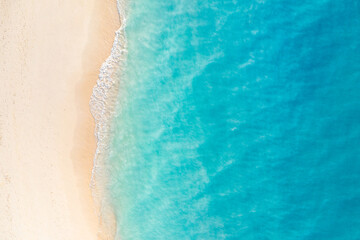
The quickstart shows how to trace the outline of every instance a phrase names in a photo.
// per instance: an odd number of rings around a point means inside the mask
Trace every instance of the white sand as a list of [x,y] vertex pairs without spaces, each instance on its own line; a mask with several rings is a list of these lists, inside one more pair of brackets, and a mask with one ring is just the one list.
[[115,0],[0,0],[0,185],[0,240],[18,240],[88,240],[97,239],[98,223],[89,186],[93,157],[95,149],[94,127],[88,104],[92,89],[95,84],[101,64],[110,53],[115,31],[119,25]]

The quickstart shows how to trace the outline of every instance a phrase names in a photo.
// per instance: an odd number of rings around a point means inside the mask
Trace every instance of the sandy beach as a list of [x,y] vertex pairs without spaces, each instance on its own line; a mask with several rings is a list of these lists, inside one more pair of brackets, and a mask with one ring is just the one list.
[[87,240],[98,239],[98,219],[89,186],[95,149],[94,122],[89,110],[89,100],[101,65],[110,53],[115,31],[120,26],[115,0],[67,0],[35,1],[21,0],[17,1],[7,0],[0,0],[0,158],[0,239],[39,240]]

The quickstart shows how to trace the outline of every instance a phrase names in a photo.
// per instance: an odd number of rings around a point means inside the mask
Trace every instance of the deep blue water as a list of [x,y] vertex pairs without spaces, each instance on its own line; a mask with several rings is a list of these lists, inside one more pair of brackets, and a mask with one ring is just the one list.
[[126,33],[128,52],[126,66],[119,75],[120,87],[116,117],[113,122],[113,134],[108,162],[111,166],[109,189],[117,221],[117,239],[126,240],[183,240],[188,239],[267,240],[311,240],[355,240],[360,238],[360,2],[352,0],[311,0],[296,1],[274,0],[158,0],[129,0]]

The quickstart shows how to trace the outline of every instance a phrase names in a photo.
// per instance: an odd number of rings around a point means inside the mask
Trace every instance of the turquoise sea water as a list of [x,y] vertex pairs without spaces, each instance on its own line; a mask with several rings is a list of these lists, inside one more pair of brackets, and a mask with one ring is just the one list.
[[117,221],[116,240],[154,239],[175,240],[193,239],[264,240],[302,239],[310,240],[355,240],[360,238],[360,1],[346,0],[312,0],[296,1],[274,0],[172,0],[165,1],[134,0],[128,1],[126,29],[127,55],[125,66],[118,75],[120,86],[107,161],[110,172],[107,189]]

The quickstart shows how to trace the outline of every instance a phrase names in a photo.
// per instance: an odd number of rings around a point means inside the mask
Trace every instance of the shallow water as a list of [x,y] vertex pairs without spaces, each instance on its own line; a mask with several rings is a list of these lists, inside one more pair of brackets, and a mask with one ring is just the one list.
[[172,239],[252,239],[256,240],[267,239],[360,239],[360,64],[360,3],[356,1],[317,0],[307,1],[263,0],[254,1],[226,0],[173,0],[165,1],[135,0],[129,1],[126,26],[127,50],[126,65],[118,76],[120,83],[116,115],[112,127],[113,131],[108,160],[110,173],[108,190],[117,220],[117,239]]

